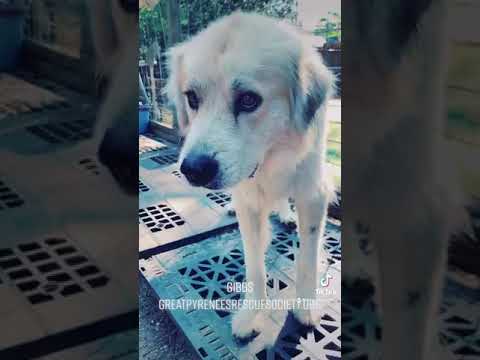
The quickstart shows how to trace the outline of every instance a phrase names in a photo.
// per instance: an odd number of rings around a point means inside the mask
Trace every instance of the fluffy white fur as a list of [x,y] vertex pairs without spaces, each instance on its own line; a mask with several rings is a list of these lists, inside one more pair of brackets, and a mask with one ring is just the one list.
[[[328,203],[332,198],[333,188],[325,165],[327,125],[325,118],[325,106],[333,88],[333,77],[323,63],[320,55],[313,47],[308,36],[292,26],[260,15],[237,12],[214,23],[191,39],[173,48],[170,53],[170,76],[166,91],[175,106],[180,127],[186,136],[180,159],[180,163],[192,151],[216,158],[219,163],[218,188],[231,188],[243,242],[246,266],[246,280],[253,283],[253,292],[246,294],[247,298],[262,299],[267,298],[264,254],[271,237],[267,217],[279,202],[285,215],[285,208],[288,197],[294,198],[299,218],[300,252],[297,261],[297,297],[314,299],[319,277],[326,271],[328,264],[322,241]],[[240,81],[263,97],[262,105],[252,113],[242,113],[235,117],[231,110],[233,100],[231,86],[234,81]],[[247,337],[256,331],[264,331],[261,313],[243,309],[234,316],[232,330],[237,337]],[[193,87],[199,92],[202,102],[197,112],[189,108],[184,92]],[[316,322],[310,310],[302,310],[294,313],[300,322],[310,325]]]
[[[343,198],[348,200],[344,221],[342,279],[353,279],[364,273],[374,279],[383,320],[382,359],[405,360],[448,359],[448,354],[438,340],[438,314],[446,265],[448,236],[457,214],[461,213],[462,197],[456,190],[449,161],[449,155],[443,147],[445,117],[444,96],[446,85],[447,64],[446,1],[434,1],[423,15],[410,42],[400,55],[390,56],[387,32],[389,15],[395,6],[402,7],[402,1],[389,2],[375,1],[370,5],[377,10],[370,39],[350,31],[345,46],[353,56],[345,56],[343,65],[345,77],[343,96],[345,105],[342,115],[346,130],[342,140],[349,145],[344,150],[343,176],[348,177],[349,186],[343,188]],[[363,15],[347,10],[355,8],[352,0],[345,4],[344,28],[355,29],[354,20]],[[361,251],[355,229],[359,223],[368,228],[369,250]]]

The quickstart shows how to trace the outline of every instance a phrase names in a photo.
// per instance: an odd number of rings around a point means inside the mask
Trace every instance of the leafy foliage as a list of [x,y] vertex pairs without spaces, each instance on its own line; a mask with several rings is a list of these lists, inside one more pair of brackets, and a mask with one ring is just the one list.
[[[214,20],[238,10],[257,13],[288,20],[295,23],[297,16],[297,0],[162,0],[152,9],[141,9],[139,23],[140,33],[140,60],[150,59],[146,63],[152,63],[152,53],[156,53],[160,58],[160,66],[154,68],[158,69],[159,76],[155,75],[155,80],[152,80],[151,73],[144,73],[142,77],[150,97],[156,100],[152,102],[155,109],[153,115],[164,123],[169,116],[166,107],[162,106],[162,111],[158,111],[158,104],[163,104],[163,97],[160,92],[156,92],[155,89],[164,86],[165,63],[162,58],[162,54],[171,46],[174,38],[178,41],[184,40],[194,35],[206,27]],[[168,17],[169,12],[174,14],[175,21],[171,21]],[[173,118],[170,122],[175,127],[177,121]],[[159,48],[155,44],[159,45],[160,51],[156,50]]]
[[[179,0],[181,36],[182,40],[188,38],[204,28],[211,22],[223,16],[238,10],[258,12],[270,16],[285,19],[295,22],[297,14],[297,0]],[[169,47],[169,25],[167,17],[167,1],[162,1],[152,10],[146,9],[142,9],[140,13],[140,54],[141,58],[145,58],[146,50],[150,44],[157,40],[162,50]]]
[[328,42],[326,43],[333,42],[341,42],[341,18],[339,14],[335,12],[329,12],[327,17],[324,17],[320,19],[314,31],[314,35],[322,36]]

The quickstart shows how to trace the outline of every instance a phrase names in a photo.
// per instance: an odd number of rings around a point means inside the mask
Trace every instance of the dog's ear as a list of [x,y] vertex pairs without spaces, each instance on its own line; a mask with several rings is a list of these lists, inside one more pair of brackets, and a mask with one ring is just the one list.
[[328,100],[333,93],[334,85],[334,76],[331,72],[324,64],[320,53],[312,46],[307,46],[301,55],[296,65],[295,78],[295,83],[291,91],[291,106],[293,110],[292,114],[295,128],[299,131],[305,131],[314,122],[317,112]]
[[167,84],[163,90],[169,101],[173,105],[175,109],[180,132],[184,135],[186,134],[188,127],[188,117],[186,109],[185,97],[181,87],[181,82],[183,74],[183,50],[181,45],[179,45],[170,49],[167,55],[168,60],[167,61],[169,72]]

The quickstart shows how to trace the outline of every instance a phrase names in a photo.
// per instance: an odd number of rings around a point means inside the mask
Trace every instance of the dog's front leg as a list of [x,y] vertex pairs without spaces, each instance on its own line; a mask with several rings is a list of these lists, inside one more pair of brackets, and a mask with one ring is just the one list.
[[[246,282],[251,285],[251,291],[245,293],[245,299],[250,300],[263,300],[267,298],[266,287],[265,251],[269,242],[270,234],[268,224],[268,210],[259,208],[252,208],[251,204],[244,204],[240,198],[235,203],[236,212],[243,243],[246,271]],[[247,338],[261,331],[262,319],[262,311],[242,308],[234,316],[232,322],[232,331],[235,336],[242,339]]]
[[448,353],[440,344],[438,329],[439,320],[438,315],[441,298],[446,257],[447,233],[445,227],[446,220],[432,213],[417,219],[409,219],[407,214],[403,218],[399,216],[394,219],[378,216],[372,234],[378,247],[381,280],[383,329],[382,358],[392,360],[420,360],[433,359],[444,360],[449,358]]
[[[328,268],[328,260],[327,253],[323,245],[323,236],[327,212],[328,198],[324,191],[319,191],[310,198],[304,197],[296,197],[299,225],[300,245],[299,252],[296,259],[297,272],[296,279],[296,292],[297,298],[304,299],[308,301],[312,301],[316,300],[316,290],[319,285],[319,275],[324,276]],[[294,309],[294,316],[304,325],[311,326],[315,324],[315,317],[312,309],[306,308],[303,305]]]

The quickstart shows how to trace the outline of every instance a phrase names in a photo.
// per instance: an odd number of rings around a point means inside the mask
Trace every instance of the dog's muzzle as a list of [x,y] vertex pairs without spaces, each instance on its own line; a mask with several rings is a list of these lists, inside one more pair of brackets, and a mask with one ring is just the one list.
[[213,183],[219,172],[219,164],[217,160],[212,157],[205,155],[201,155],[189,154],[183,161],[180,168],[181,173],[185,176],[191,185],[196,186],[208,187],[212,183]]
[[254,178],[255,175],[258,169],[259,165],[260,164],[257,164],[252,172],[249,176],[249,178]]

